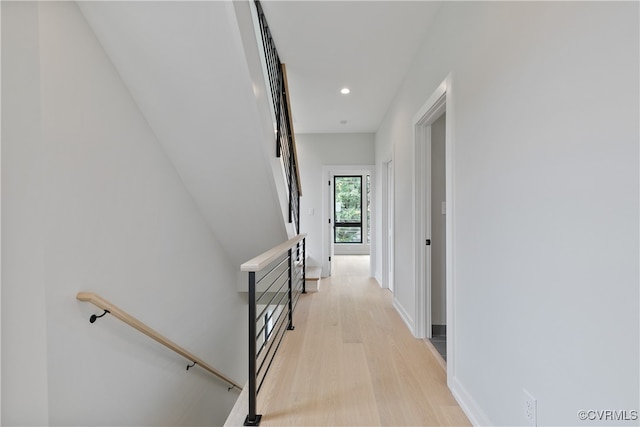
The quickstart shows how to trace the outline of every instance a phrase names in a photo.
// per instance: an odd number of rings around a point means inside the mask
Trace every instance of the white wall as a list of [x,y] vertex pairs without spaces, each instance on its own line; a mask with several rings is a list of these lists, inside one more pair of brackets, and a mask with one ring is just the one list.
[[[318,266],[322,265],[322,256],[323,234],[325,230],[325,225],[322,221],[322,209],[328,209],[328,201],[323,200],[324,189],[327,184],[323,177],[323,167],[333,165],[371,165],[375,164],[374,151],[374,135],[365,133],[343,134],[297,134],[296,139],[303,193],[301,200],[301,232],[308,233],[307,242],[307,248],[310,258],[310,264]],[[314,214],[308,213],[311,208]]]
[[454,240],[455,356],[454,390],[475,421],[501,425],[524,425],[522,388],[538,399],[538,425],[579,425],[578,409],[638,409],[639,395],[638,189],[639,45],[638,3],[591,2],[551,3],[492,2],[446,2],[376,135],[377,168],[393,151],[396,174],[396,300],[410,316],[414,316],[413,173],[412,118],[445,77],[452,72],[454,167]]
[[37,2],[20,4],[2,3],[2,229],[2,367],[2,425],[44,425],[48,422],[47,375],[47,339],[43,227],[44,217],[45,179],[43,175],[45,145],[40,130],[41,117],[40,104],[40,92],[38,10]]
[[91,325],[87,318],[99,309],[75,299],[77,291],[95,291],[240,382],[246,379],[246,310],[235,288],[236,270],[206,222],[129,93],[73,2],[2,3],[3,126],[2,131],[2,266],[2,372],[2,425],[222,425],[238,393],[227,391],[224,384],[198,368],[185,372],[186,361],[108,315]]

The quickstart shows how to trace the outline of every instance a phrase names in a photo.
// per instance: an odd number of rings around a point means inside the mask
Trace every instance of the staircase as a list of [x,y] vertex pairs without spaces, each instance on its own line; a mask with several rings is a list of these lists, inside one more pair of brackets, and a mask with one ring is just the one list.
[[3,369],[2,425],[220,425],[236,397],[222,384],[201,375],[201,369],[187,369],[183,359],[156,347],[106,316],[98,328],[86,321],[95,311],[73,297],[84,288],[124,303],[124,308],[207,360],[239,384],[246,380],[246,298],[237,292],[239,264],[284,241],[296,232],[295,197],[291,197],[291,168],[278,159],[271,108],[248,2],[2,2],[3,108],[2,112],[3,244],[3,345]]
[[305,278],[307,282],[306,290],[310,292],[320,291],[319,287],[321,279],[321,267],[306,267],[306,276]]
[[[162,2],[80,2],[79,7],[148,121],[212,230],[237,265],[289,238],[298,228],[290,225],[296,216],[292,211],[298,198],[288,196],[295,188],[290,179],[290,166],[285,174],[282,166],[276,167],[276,144],[265,86],[249,4],[244,2],[202,2],[184,3]],[[289,159],[288,149],[280,149],[284,159]]]

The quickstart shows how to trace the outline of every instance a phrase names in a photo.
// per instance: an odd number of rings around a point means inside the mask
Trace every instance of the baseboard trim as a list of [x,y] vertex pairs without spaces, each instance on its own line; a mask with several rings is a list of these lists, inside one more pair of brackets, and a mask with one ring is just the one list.
[[446,374],[447,371],[446,362],[436,348],[427,337],[423,341],[434,357],[443,370],[444,373]]
[[463,385],[454,376],[452,383],[453,387],[451,389],[452,394],[471,423],[474,427],[487,426],[494,426],[489,419],[477,403],[467,391]]
[[396,310],[408,328],[411,333],[411,334],[415,336],[413,320],[411,318],[406,311],[394,296],[393,301],[393,306]]
[[373,277],[381,288],[383,288],[382,283],[382,281],[379,275],[375,274],[377,275],[374,275]]

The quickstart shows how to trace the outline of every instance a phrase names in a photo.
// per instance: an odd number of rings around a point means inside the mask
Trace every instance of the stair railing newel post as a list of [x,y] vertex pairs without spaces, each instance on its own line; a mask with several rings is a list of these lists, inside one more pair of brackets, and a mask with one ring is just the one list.
[[293,291],[292,270],[295,266],[295,262],[292,254],[293,252],[291,248],[288,251],[289,262],[288,281],[288,325],[287,330],[294,330],[295,328],[293,324]]
[[248,379],[249,393],[249,403],[248,414],[244,423],[245,426],[259,426],[262,415],[257,414],[257,373],[256,369],[257,361],[257,355],[256,330],[257,326],[256,321],[257,306],[256,301],[256,272],[249,272],[248,295],[249,338],[249,375]]
[[306,295],[306,238],[302,240],[302,293]]

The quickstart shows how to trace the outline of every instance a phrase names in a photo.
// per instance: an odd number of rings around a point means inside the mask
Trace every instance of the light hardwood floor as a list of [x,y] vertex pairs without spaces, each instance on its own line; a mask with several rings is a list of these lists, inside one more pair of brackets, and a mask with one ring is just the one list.
[[386,425],[421,426],[469,426],[469,422],[446,386],[446,374],[423,341],[412,336],[392,306],[392,296],[388,290],[381,289],[375,280],[369,277],[368,256],[336,256],[333,265],[333,276],[322,280],[320,292],[303,295],[294,316],[295,330],[288,332],[258,397],[258,413],[263,414],[261,426],[371,426]]

